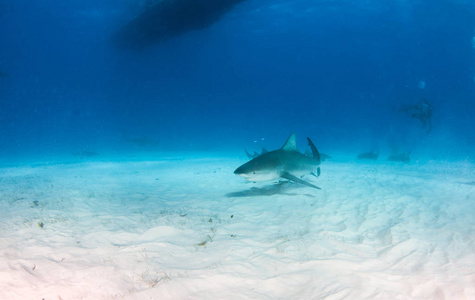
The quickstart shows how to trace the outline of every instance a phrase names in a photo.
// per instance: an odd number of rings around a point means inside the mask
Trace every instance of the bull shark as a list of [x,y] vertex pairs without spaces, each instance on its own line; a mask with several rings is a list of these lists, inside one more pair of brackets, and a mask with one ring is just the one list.
[[[308,144],[311,148],[313,157],[309,157],[301,153],[297,147],[295,134],[291,134],[285,143],[280,149],[264,153],[244,164],[235,170],[234,174],[243,177],[247,180],[256,182],[259,181],[268,181],[283,178],[314,188],[319,189],[321,188],[299,178],[305,175],[312,174],[316,176],[320,176],[320,154],[310,138],[307,138]],[[317,175],[314,174],[316,170]]]

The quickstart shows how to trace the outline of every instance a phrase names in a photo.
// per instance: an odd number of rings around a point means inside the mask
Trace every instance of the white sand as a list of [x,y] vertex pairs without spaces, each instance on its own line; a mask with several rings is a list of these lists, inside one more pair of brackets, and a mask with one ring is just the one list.
[[323,162],[321,178],[306,178],[324,189],[320,191],[296,184],[248,183],[232,173],[242,160],[219,158],[114,163],[107,162],[0,169],[0,299],[348,299],[475,299],[475,166],[467,162],[411,164],[367,164],[359,162]]

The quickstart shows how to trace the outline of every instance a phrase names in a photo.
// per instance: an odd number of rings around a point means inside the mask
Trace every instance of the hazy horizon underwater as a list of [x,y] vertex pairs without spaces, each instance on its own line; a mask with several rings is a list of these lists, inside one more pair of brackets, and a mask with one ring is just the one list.
[[[475,3],[464,0],[367,1],[333,0],[211,0],[35,1],[18,0],[0,2],[0,211],[0,299],[475,299],[475,90]],[[255,157],[254,163],[238,168]]]

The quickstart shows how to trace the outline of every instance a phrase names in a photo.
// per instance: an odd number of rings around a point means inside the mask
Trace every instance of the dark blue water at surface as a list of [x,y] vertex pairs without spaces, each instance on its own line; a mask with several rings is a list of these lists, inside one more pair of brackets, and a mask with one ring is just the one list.
[[[111,36],[144,9],[143,1],[36,1],[16,0],[0,2],[0,100],[0,154],[3,162],[39,157],[78,156],[102,156],[140,152],[211,152],[244,154],[243,149],[258,150],[263,146],[271,149],[280,147],[290,133],[295,132],[301,149],[306,148],[305,137],[310,135],[322,152],[352,155],[371,150],[409,152],[430,159],[474,159],[475,139],[475,4],[470,1],[344,1],[268,1],[248,0],[238,4],[207,28],[189,32],[143,49],[123,49],[114,44]],[[424,97],[433,105],[432,129],[428,134],[419,121],[397,111],[401,105],[419,103]]]

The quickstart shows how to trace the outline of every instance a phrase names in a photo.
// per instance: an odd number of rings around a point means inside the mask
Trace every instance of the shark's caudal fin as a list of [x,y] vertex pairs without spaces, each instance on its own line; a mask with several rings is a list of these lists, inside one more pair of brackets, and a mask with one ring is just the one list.
[[321,188],[303,180],[287,172],[283,172],[285,173],[281,174],[281,177],[298,183],[311,187],[317,189],[321,189]]
[[[308,144],[311,148],[313,155],[314,159],[320,162],[321,160],[320,154],[316,147],[311,140],[311,139],[307,137],[308,143]],[[321,172],[320,167],[318,167],[316,177],[320,176]]]
[[313,143],[310,138],[307,137],[308,143],[308,144],[311,148],[313,154],[313,158],[318,161],[320,161],[320,154],[317,149],[315,145]]
[[298,151],[298,149],[296,143],[296,137],[294,132],[293,134],[291,134],[285,143],[282,147],[281,150],[286,151]]

